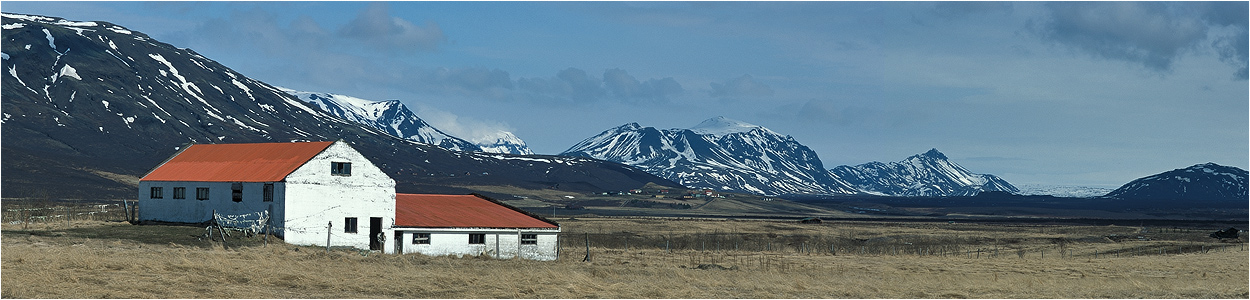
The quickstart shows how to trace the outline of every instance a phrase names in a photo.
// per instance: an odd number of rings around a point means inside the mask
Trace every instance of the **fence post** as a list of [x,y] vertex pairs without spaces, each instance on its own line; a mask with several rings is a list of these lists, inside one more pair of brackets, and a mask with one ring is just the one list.
[[586,251],[585,256],[582,262],[586,262],[590,261],[590,255],[589,248],[590,244],[589,240],[588,233],[585,233],[585,246]]
[[331,237],[332,227],[332,221],[328,221],[327,227],[326,250],[325,250],[328,255],[330,248]]
[[212,221],[211,225],[212,227],[216,227],[221,235],[223,248],[227,247],[226,246],[226,234],[224,231],[224,229],[218,221],[217,219],[217,215],[215,210],[213,210],[212,213]]

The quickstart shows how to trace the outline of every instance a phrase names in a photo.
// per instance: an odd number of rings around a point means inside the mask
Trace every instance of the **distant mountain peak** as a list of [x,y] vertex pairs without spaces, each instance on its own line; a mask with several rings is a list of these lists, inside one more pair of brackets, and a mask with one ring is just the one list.
[[636,130],[642,128],[642,126],[635,122],[631,122],[617,127],[616,129],[621,130]]
[[453,151],[478,151],[494,153],[506,153],[527,155],[533,153],[522,141],[510,132],[502,131],[475,137],[470,137],[471,141],[450,135],[434,127],[423,120],[398,100],[373,101],[339,94],[297,91],[292,89],[279,88],[285,92],[317,106],[335,116],[381,130],[391,135],[413,141],[434,145]]
[[1134,180],[1107,194],[1108,198],[1140,200],[1187,201],[1243,201],[1247,199],[1249,183],[1247,182],[1248,172],[1237,167],[1225,166],[1213,163],[1205,163],[1148,176]]
[[938,159],[946,160],[948,159],[943,153],[939,152],[936,148],[933,148],[928,151],[920,155],[927,157]]
[[562,155],[588,157],[627,164],[649,173],[692,187],[769,195],[792,194],[853,194],[857,192],[847,184],[832,177],[814,152],[788,136],[781,135],[759,126],[722,117],[716,117],[705,121],[690,129],[658,129],[631,123],[620,126],[584,140],[565,151]]
[[984,191],[1020,192],[1018,188],[996,176],[988,174],[976,174],[951,161],[935,148],[924,153],[911,156],[903,161],[883,163],[875,162],[852,166],[839,166],[830,170],[835,176],[851,184],[862,191],[875,194],[897,196],[972,196]]
[[724,117],[725,116],[718,116],[706,120],[689,129],[700,134],[709,134],[719,136],[723,136],[728,134],[748,132],[758,128],[764,128],[761,126],[752,124]]

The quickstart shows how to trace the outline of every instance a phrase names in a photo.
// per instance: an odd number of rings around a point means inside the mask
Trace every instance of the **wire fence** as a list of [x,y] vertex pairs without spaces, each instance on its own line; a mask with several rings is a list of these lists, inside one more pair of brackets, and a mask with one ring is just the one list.
[[[561,234],[559,245],[561,252],[578,252],[583,248],[626,250],[662,250],[669,253],[742,254],[890,256],[989,258],[1100,258],[1216,252],[1247,249],[1244,236],[1231,243],[1199,240],[1151,241],[1135,237],[1110,235],[1106,237],[1110,246],[1090,246],[1100,242],[1078,242],[1059,239],[1044,243],[1022,243],[1013,240],[988,241],[983,238],[922,236],[861,238],[843,235],[710,232],[702,233],[679,233],[587,232],[567,231]],[[10,205],[3,209],[0,218],[5,224],[68,224],[73,221],[135,221],[138,203],[134,200],[120,203],[79,205],[42,203]],[[272,226],[267,212],[261,212],[237,215],[215,214],[214,224],[206,228],[205,237],[212,238],[214,230],[223,235],[233,235],[224,231],[240,232],[246,236],[301,232],[323,234],[332,240],[351,239],[357,234],[344,233],[341,224],[314,225],[306,228]],[[1143,233],[1196,235],[1204,239],[1206,234],[1217,229],[1159,228],[1142,228]]]
[[132,215],[135,210],[126,208],[134,203],[130,203],[77,205],[65,205],[38,207],[15,207],[5,208],[0,219],[7,224],[44,223],[79,221],[127,221],[133,219]]
[[603,250],[607,249],[623,251],[640,250],[661,250],[668,253],[701,253],[724,254],[764,253],[784,255],[914,256],[919,257],[941,257],[983,259],[1002,258],[1040,259],[1047,258],[1099,258],[1220,252],[1246,249],[1246,244],[1240,240],[1234,243],[1183,241],[1131,242],[1115,242],[1101,243],[1054,241],[1043,243],[1021,243],[1017,242],[997,244],[970,238],[921,238],[909,241],[888,237],[861,239],[832,235],[788,235],[764,233],[706,233],[672,234],[604,233],[579,233],[571,232],[562,234],[560,240],[561,252],[581,253],[582,248]]

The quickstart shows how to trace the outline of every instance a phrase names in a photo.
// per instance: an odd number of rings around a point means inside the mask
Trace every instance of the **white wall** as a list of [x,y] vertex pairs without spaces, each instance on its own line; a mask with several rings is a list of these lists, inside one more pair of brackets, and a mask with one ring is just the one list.
[[[139,185],[138,199],[140,200],[138,215],[139,221],[155,221],[185,223],[197,223],[210,220],[214,211],[223,215],[239,215],[268,210],[273,209],[270,214],[280,214],[284,184],[280,182],[274,183],[274,202],[263,202],[263,186],[266,182],[243,182],[242,202],[234,202],[232,196],[232,182],[180,182],[158,181],[142,181]],[[206,200],[197,200],[196,189],[204,187],[209,188],[210,197]],[[152,187],[162,187],[164,197],[152,200],[150,191]],[[173,199],[175,187],[186,187],[185,199]],[[279,216],[270,216],[275,220],[281,220]]]
[[[519,235],[517,229],[486,229],[464,228],[420,228],[400,227],[394,229],[399,237],[397,241],[402,243],[403,253],[419,253],[432,256],[453,255],[461,256],[466,255],[484,255],[506,259],[515,257],[519,254],[520,258],[547,261],[557,259],[559,229],[521,229],[520,234],[537,234],[537,243],[532,245],[519,245]],[[430,233],[430,244],[413,244],[413,233]],[[485,244],[469,244],[469,234],[480,234],[485,234]]]
[[[210,220],[214,210],[223,215],[237,215],[269,210],[276,235],[282,236],[288,244],[326,246],[327,222],[334,222],[330,232],[331,246],[348,246],[363,249],[369,249],[370,217],[382,217],[380,232],[386,234],[386,243],[380,248],[389,253],[393,250],[394,238],[390,229],[394,225],[395,205],[395,182],[358,152],[342,142],[336,142],[287,176],[284,182],[274,182],[274,202],[262,202],[264,182],[243,182],[243,198],[241,202],[232,202],[231,182],[174,182],[140,181],[137,197],[140,201],[139,220],[187,223],[196,223]],[[331,175],[331,162],[348,162],[352,163],[350,176]],[[346,217],[357,217],[357,233],[345,233],[343,226]],[[209,200],[196,200],[196,187],[210,187]],[[150,189],[153,185],[163,187],[163,198],[150,200]],[[186,199],[173,199],[173,187],[186,187]]]
[[[395,239],[390,228],[394,225],[395,205],[395,182],[358,152],[342,142],[337,142],[286,177],[284,222],[285,230],[284,240],[289,244],[326,246],[327,222],[332,222],[333,226],[330,230],[330,246],[349,246],[368,250],[371,217],[383,218],[380,231],[386,235],[386,241],[381,248],[384,252],[391,253]],[[351,176],[331,175],[331,162],[351,162]],[[343,225],[347,217],[357,217],[357,233],[345,233]]]

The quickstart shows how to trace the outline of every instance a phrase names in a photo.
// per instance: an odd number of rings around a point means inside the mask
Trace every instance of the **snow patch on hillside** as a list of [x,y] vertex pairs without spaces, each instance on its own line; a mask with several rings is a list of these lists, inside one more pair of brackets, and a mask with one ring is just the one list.
[[1017,194],[1024,195],[1048,195],[1057,197],[1088,198],[1103,196],[1115,189],[1114,188],[1082,186],[1060,185],[1028,184],[1023,184],[1018,186],[1020,190]]
[[762,128],[764,127],[736,120],[730,119],[722,116],[718,116],[713,118],[706,120],[689,129],[700,134],[708,134],[718,136],[722,136],[734,133],[745,133],[758,128]]

